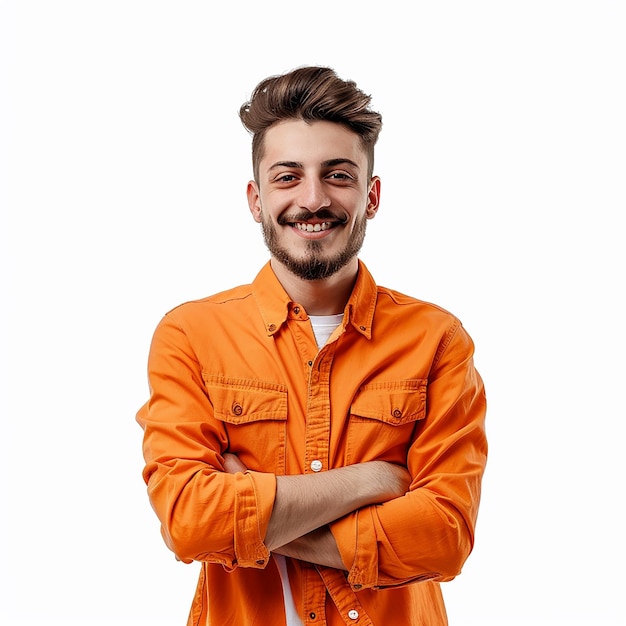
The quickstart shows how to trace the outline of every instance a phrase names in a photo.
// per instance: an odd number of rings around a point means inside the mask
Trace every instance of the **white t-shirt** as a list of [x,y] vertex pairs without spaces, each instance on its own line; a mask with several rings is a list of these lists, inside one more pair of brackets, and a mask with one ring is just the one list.
[[337,315],[314,316],[309,316],[319,349],[324,346],[333,332],[341,323],[343,318],[343,314],[335,314]]

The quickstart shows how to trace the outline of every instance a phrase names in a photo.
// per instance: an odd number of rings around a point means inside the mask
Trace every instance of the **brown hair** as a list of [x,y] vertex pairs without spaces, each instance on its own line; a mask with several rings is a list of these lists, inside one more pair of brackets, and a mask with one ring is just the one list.
[[290,119],[301,119],[307,122],[320,121],[329,121],[341,124],[357,134],[368,157],[368,177],[372,177],[374,162],[374,148],[382,126],[382,116],[368,108],[372,98],[359,89],[353,81],[340,79],[333,69],[322,67],[310,66],[298,68],[286,74],[266,78],[257,85],[249,101],[240,106],[239,116],[244,126],[252,136],[252,157],[254,176],[258,183],[259,177],[259,164],[264,154],[264,140],[266,131],[277,122]]

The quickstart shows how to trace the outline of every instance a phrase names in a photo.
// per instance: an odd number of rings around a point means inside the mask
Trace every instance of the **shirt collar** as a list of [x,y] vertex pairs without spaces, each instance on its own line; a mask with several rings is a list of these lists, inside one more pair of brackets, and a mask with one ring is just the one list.
[[277,332],[287,318],[292,302],[275,275],[268,260],[256,277],[253,282],[253,293],[259,307],[267,334],[271,336]]
[[[290,316],[298,316],[298,304],[292,301],[276,277],[268,260],[253,281],[253,292],[261,313],[266,331],[269,336],[273,335],[277,332]],[[356,330],[368,339],[371,339],[371,331],[377,296],[377,288],[373,278],[363,262],[359,259],[359,269],[356,283],[344,311],[343,325],[351,324]]]

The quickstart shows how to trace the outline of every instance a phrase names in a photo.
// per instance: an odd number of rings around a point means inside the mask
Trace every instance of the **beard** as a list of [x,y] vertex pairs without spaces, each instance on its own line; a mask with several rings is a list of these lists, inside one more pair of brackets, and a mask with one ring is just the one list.
[[272,222],[263,216],[261,224],[265,244],[271,255],[297,277],[309,281],[325,279],[331,277],[357,256],[363,244],[366,232],[367,218],[363,214],[355,223],[354,228],[344,248],[333,255],[325,255],[323,251],[323,243],[317,240],[308,241],[306,251],[302,257],[296,257],[285,247],[279,243],[276,228]]

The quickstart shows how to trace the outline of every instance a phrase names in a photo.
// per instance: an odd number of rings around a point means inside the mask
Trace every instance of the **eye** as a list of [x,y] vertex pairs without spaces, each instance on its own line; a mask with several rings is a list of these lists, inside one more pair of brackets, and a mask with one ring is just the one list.
[[296,176],[292,174],[282,174],[284,175],[277,176],[274,180],[275,182],[282,183],[290,183],[296,180]]
[[340,182],[346,182],[353,181],[354,177],[348,173],[343,171],[334,171],[325,176],[328,180]]

